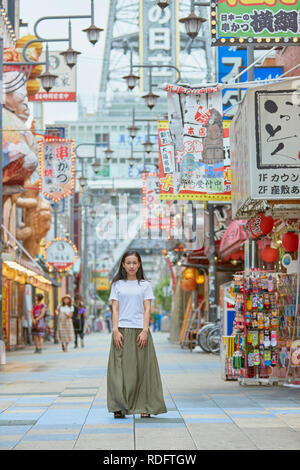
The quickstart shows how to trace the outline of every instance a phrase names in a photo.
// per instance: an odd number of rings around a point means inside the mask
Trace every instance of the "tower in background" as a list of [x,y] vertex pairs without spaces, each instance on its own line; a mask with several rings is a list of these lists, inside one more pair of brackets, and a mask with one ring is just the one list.
[[[111,0],[109,10],[107,25],[105,29],[106,37],[104,56],[102,65],[98,105],[99,111],[105,107],[105,103],[112,98],[113,93],[127,90],[126,84],[122,77],[130,71],[130,51],[132,51],[132,61],[134,65],[142,64],[157,65],[161,66],[152,70],[152,79],[153,85],[164,83],[174,83],[176,79],[176,71],[165,66],[170,65],[176,66],[181,70],[181,82],[191,85],[210,82],[214,79],[212,66],[213,62],[212,51],[209,40],[208,31],[208,22],[204,23],[199,36],[192,41],[180,28],[179,18],[186,16],[190,13],[190,1],[173,0],[169,6],[163,10],[156,4],[156,0]],[[148,90],[149,69],[133,68],[134,73],[140,76],[139,85],[131,94],[139,96]],[[207,18],[209,13],[206,7],[199,7],[199,14]]]

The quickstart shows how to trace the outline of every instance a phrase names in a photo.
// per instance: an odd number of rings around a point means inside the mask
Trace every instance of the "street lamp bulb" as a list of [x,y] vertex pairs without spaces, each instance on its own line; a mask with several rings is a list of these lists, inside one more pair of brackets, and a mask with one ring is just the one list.
[[137,134],[137,133],[140,129],[140,128],[136,126],[134,124],[132,125],[127,128],[129,132],[129,134],[131,138],[135,138]]
[[129,167],[132,168],[134,166],[135,162],[135,158],[134,157],[130,157],[128,160],[129,164]]
[[187,35],[192,39],[194,39],[198,34],[200,30],[201,26],[203,22],[206,22],[206,19],[202,18],[198,16],[192,11],[188,17],[183,18],[179,19],[180,22],[184,24]]
[[104,151],[107,161],[111,161],[109,160],[111,159],[114,152],[112,149],[108,148],[105,150]]
[[48,92],[54,87],[55,83],[55,82],[58,77],[57,75],[53,74],[46,70],[39,78],[40,78],[43,89],[47,92]]
[[148,139],[144,144],[143,142],[145,152],[148,153],[150,153],[152,151],[153,143]]
[[165,8],[170,5],[170,0],[157,0],[156,2],[159,7],[163,10]]
[[96,27],[94,24],[92,24],[87,28],[82,30],[82,31],[87,33],[87,36],[90,43],[94,45],[98,42],[100,35],[100,33],[104,30],[101,28]]
[[152,109],[155,105],[157,101],[157,100],[160,96],[155,94],[151,91],[150,91],[145,95],[141,97],[146,100],[145,101],[145,102],[149,109]]
[[131,71],[128,75],[121,77],[126,80],[127,86],[129,90],[131,90],[135,88],[136,84],[137,81],[140,77],[136,75]]
[[79,183],[82,188],[86,186],[87,184],[87,178],[83,176],[82,175],[79,179]]
[[95,160],[95,161],[92,165],[94,173],[95,173],[99,172],[101,168],[101,164],[100,164],[99,160]]
[[70,47],[65,51],[60,53],[60,55],[64,56],[65,62],[68,66],[72,69],[75,64],[76,66],[77,60],[77,56],[82,53],[77,51],[76,51],[71,47]]

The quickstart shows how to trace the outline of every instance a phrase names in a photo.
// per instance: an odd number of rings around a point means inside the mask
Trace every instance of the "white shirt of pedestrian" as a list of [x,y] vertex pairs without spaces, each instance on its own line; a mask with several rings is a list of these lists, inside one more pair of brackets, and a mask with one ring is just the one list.
[[126,328],[143,328],[144,324],[144,300],[155,299],[151,285],[148,281],[142,280],[119,280],[113,283],[109,300],[117,300],[119,303],[119,319],[118,326]]
[[66,315],[70,315],[70,313],[74,311],[74,307],[72,306],[65,305],[61,305],[60,308],[60,312],[66,314]]

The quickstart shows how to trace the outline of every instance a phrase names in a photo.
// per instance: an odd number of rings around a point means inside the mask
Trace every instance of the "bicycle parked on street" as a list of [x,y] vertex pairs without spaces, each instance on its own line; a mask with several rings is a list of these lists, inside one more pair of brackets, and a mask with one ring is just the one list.
[[209,323],[203,326],[200,330],[198,334],[197,340],[198,344],[204,352],[210,353],[219,354],[220,350],[221,333],[220,329],[219,320],[215,323]]

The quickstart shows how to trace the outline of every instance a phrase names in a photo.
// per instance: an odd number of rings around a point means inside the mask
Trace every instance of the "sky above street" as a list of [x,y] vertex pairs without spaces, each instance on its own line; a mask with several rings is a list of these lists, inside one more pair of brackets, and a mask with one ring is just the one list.
[[[101,67],[105,41],[105,30],[101,33],[99,42],[94,46],[88,41],[86,34],[81,30],[90,26],[90,19],[77,19],[72,21],[72,48],[82,53],[78,58],[77,73],[77,92],[82,98],[84,104],[87,105],[89,111],[94,111],[100,80]],[[51,0],[50,2],[43,0],[20,0],[20,17],[24,23],[28,23],[28,27],[24,27],[20,29],[20,36],[33,33],[34,24],[40,18],[46,16],[90,15],[90,0]],[[57,120],[65,119],[70,120],[76,119],[77,113],[77,103],[45,103],[44,108],[45,124],[50,124]],[[46,38],[63,38],[68,36],[68,20],[50,20],[39,23],[38,32],[41,37]],[[109,0],[94,0],[95,10],[95,25],[106,30],[108,12]],[[56,42],[49,44],[49,49],[63,51],[68,48],[67,42]]]

